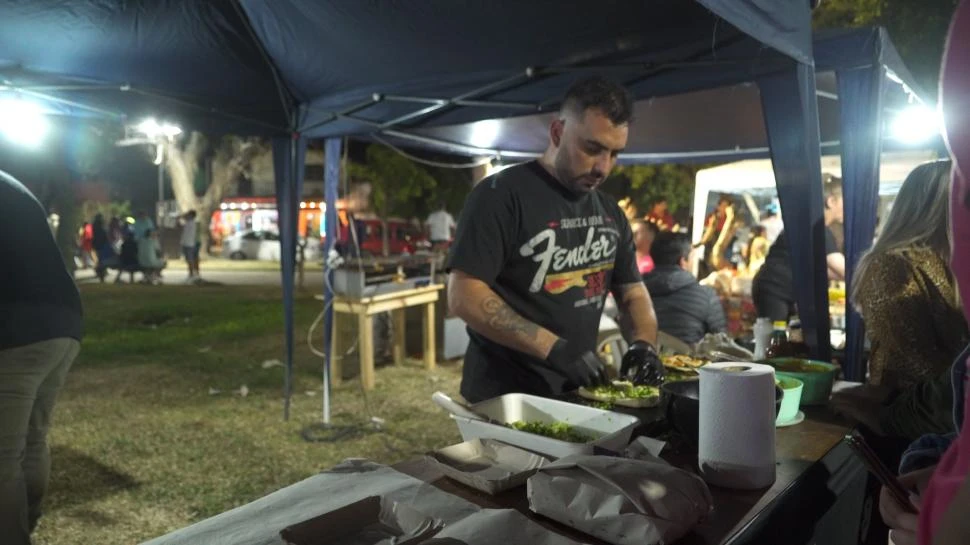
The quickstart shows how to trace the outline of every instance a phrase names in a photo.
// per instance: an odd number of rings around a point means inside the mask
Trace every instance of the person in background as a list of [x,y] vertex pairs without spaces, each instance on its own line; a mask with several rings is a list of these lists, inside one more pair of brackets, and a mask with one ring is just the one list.
[[780,234],[783,230],[784,226],[777,204],[773,203],[766,206],[761,217],[761,223],[765,228],[765,235],[770,245],[774,244]]
[[711,271],[719,271],[727,265],[725,257],[730,248],[731,237],[734,227],[735,212],[733,200],[728,194],[722,194],[719,198],[715,211],[707,218],[700,242],[705,248],[705,262]]
[[117,256],[114,248],[110,241],[107,229],[105,227],[103,215],[97,213],[92,224],[92,244],[97,257],[96,274],[99,279],[103,280],[108,268],[117,265]]
[[[892,536],[897,545],[953,545],[970,543],[970,434],[964,427],[970,414],[967,381],[970,347],[954,361],[951,372],[954,408],[953,413],[958,435],[923,439],[911,447],[910,455],[921,447],[943,452],[941,456],[918,465],[903,463],[900,468],[902,484],[913,491],[913,507],[917,515],[906,514],[884,487],[880,496],[880,511],[885,522],[894,529]],[[942,113],[945,140],[953,161],[950,207],[952,248],[950,265],[966,315],[970,316],[970,194],[968,179],[970,171],[970,75],[966,69],[970,47],[970,3],[962,1],[954,14],[945,48],[940,79],[940,109]]]
[[92,223],[92,246],[98,261],[99,266],[107,262],[114,256],[114,252],[111,246],[103,215],[97,214]]
[[441,200],[437,210],[431,213],[425,221],[425,230],[433,249],[437,250],[446,249],[453,239],[456,223],[453,217],[445,208],[445,203]]
[[85,269],[93,267],[93,227],[91,223],[85,222],[81,228],[79,234],[79,245],[81,261],[81,268]]
[[136,214],[136,218],[132,228],[136,241],[145,236],[148,231],[154,231],[155,227],[154,223],[144,210],[139,210]]
[[655,200],[651,206],[650,211],[646,218],[650,222],[656,225],[659,231],[669,231],[674,230],[675,224],[675,220],[668,210],[668,200],[664,197],[660,197]]
[[[793,279],[790,258],[790,250],[787,238],[783,231],[770,249],[764,264],[753,280],[752,289],[753,298],[759,317],[767,317],[774,321],[787,321],[795,312]],[[826,257],[826,264],[830,280],[844,280],[845,259],[836,242],[834,235],[828,227],[835,222],[841,222],[843,217],[843,201],[841,179],[831,177],[823,185],[825,237],[824,242]]]
[[138,257],[138,251],[139,243],[135,238],[133,233],[130,232],[124,235],[125,238],[120,247],[118,261],[119,265],[117,275],[115,279],[116,284],[121,284],[121,277],[124,272],[128,272],[130,282],[134,283],[134,274],[140,269]]
[[647,220],[635,220],[631,224],[636,252],[637,266],[641,275],[645,275],[653,270],[655,265],[651,256],[651,246],[658,232],[658,227],[654,223]]
[[0,246],[4,256],[0,289],[0,535],[5,545],[29,545],[39,519],[50,476],[51,459],[47,439],[53,409],[67,374],[79,352],[83,326],[82,302],[75,283],[66,267],[47,221],[47,216],[41,204],[20,182],[0,171]]
[[950,161],[937,161],[921,165],[912,171],[900,189],[896,202],[884,225],[882,235],[870,251],[860,260],[851,292],[851,301],[863,316],[872,348],[869,360],[869,383],[833,394],[833,407],[851,420],[864,424],[878,435],[911,441],[927,433],[947,433],[952,431],[952,384],[949,369],[954,358],[962,351],[970,336],[958,299],[957,290],[947,264],[950,254],[949,211]]
[[117,216],[113,216],[109,222],[107,227],[108,239],[114,250],[116,252],[120,249],[120,245],[123,240],[123,230],[121,221]]
[[652,245],[651,252],[655,266],[654,271],[644,276],[644,281],[653,301],[660,330],[689,344],[698,343],[707,333],[717,333],[725,331],[727,326],[725,314],[720,300],[712,288],[701,286],[689,271],[690,240],[687,234],[660,232]]
[[167,265],[166,261],[160,258],[162,252],[158,237],[157,231],[151,231],[146,233],[137,243],[138,251],[138,265],[142,269],[146,283],[156,284],[161,283],[160,272]]
[[731,231],[728,235],[731,243],[726,252],[726,260],[735,271],[741,271],[746,267],[747,261],[747,251],[751,235],[751,231],[744,220],[740,217],[736,217]]
[[922,164],[913,170],[902,185],[878,241],[859,261],[851,288],[851,301],[864,319],[872,350],[869,361],[870,385],[884,385],[893,390],[914,385],[947,369],[955,356],[961,352],[968,340],[968,326],[963,317],[952,275],[947,266],[950,255],[948,198],[951,161],[943,160]]
[[186,284],[200,281],[199,266],[199,257],[201,245],[199,241],[197,213],[193,210],[186,213],[182,218],[183,226],[180,241],[180,245],[188,267],[189,275],[186,280]]
[[752,276],[756,275],[764,263],[770,247],[770,243],[767,234],[767,229],[763,225],[759,225],[752,228],[752,236],[747,248],[747,266],[748,274]]

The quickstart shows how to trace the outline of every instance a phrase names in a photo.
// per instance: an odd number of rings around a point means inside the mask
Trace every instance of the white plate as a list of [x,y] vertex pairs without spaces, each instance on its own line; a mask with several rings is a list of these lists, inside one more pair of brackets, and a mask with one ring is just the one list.
[[798,411],[794,417],[786,421],[776,423],[777,428],[783,427],[787,427],[791,426],[796,425],[804,421],[805,415],[803,411]]

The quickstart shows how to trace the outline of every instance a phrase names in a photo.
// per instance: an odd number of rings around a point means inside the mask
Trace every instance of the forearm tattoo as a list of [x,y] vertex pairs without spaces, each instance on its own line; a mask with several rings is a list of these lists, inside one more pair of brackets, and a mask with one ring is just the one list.
[[539,330],[539,326],[521,317],[501,299],[497,297],[487,297],[482,303],[482,308],[489,326],[497,330],[523,335],[533,339],[537,337]]

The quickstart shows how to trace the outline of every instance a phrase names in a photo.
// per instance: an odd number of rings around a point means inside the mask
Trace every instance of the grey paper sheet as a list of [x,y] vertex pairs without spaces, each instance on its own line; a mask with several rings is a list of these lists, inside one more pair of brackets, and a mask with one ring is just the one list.
[[370,496],[383,496],[399,502],[411,505],[447,524],[454,522],[481,510],[477,506],[386,466],[363,460],[348,460],[331,469],[245,505],[147,542],[143,545],[285,545],[278,533],[285,527]]

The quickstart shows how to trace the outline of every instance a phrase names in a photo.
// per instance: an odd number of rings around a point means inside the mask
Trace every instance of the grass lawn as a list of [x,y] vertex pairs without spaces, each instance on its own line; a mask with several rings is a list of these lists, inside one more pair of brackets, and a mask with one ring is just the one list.
[[[281,263],[274,261],[248,260],[234,260],[218,257],[205,256],[200,266],[201,270],[238,271],[280,271]],[[168,269],[173,270],[187,270],[187,263],[182,259],[168,259]],[[323,267],[321,262],[317,260],[308,260],[305,266],[305,271],[321,271]]]
[[[84,285],[81,292],[85,303],[87,336],[59,400],[50,437],[53,460],[51,487],[35,542],[48,545],[133,544],[163,534],[253,500],[323,470],[348,457],[364,457],[389,464],[461,440],[452,421],[429,400],[434,389],[457,394],[460,372],[457,365],[442,364],[434,374],[425,372],[417,361],[400,367],[386,366],[377,371],[378,388],[367,395],[372,412],[387,421],[383,433],[367,433],[334,443],[306,442],[299,434],[304,427],[321,419],[320,372],[322,361],[306,348],[306,331],[321,307],[311,294],[299,295],[296,308],[297,348],[293,404],[290,422],[282,421],[282,367],[262,368],[263,361],[283,358],[280,288],[108,285]],[[334,390],[334,421],[350,424],[368,419],[356,379]],[[246,397],[234,392],[244,385],[249,389]]]

